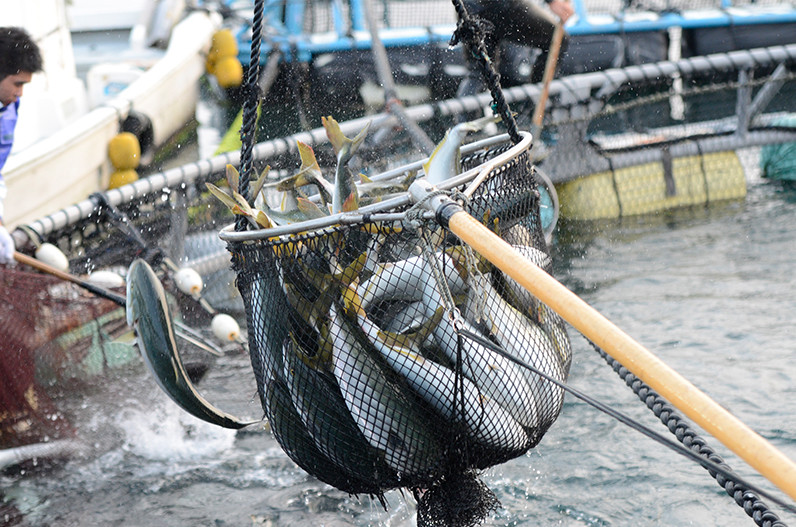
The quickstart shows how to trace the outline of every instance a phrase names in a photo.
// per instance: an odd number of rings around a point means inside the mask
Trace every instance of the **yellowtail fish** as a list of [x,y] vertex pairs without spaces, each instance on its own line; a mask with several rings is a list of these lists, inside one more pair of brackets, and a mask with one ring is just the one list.
[[362,143],[370,126],[370,122],[356,135],[354,139],[350,139],[344,136],[336,120],[331,117],[322,117],[322,123],[337,156],[337,163],[332,204],[332,214],[352,211],[359,208],[357,189],[352,175],[346,166]]
[[460,148],[468,133],[480,131],[489,124],[500,121],[500,116],[488,116],[458,124],[449,129],[442,141],[438,144],[428,160],[423,166],[427,181],[433,185],[437,185],[461,173],[461,157]]
[[[511,361],[469,338],[459,338],[452,321],[445,315],[432,329],[434,340],[451,362],[455,363],[463,356],[461,367],[463,374],[478,385],[484,395],[495,401],[529,432],[539,426],[538,402],[533,389],[522,369]],[[421,275],[422,291],[422,303],[426,310],[426,315],[430,317],[439,309],[444,309],[443,299],[437,288],[435,280],[427,268],[423,268],[425,274]],[[479,331],[465,320],[460,320],[463,329],[480,335]]]
[[[345,292],[347,309],[355,314],[359,325],[375,348],[392,368],[406,380],[411,388],[449,422],[462,424],[469,438],[488,449],[501,452],[510,451],[518,454],[528,448],[528,437],[521,426],[500,406],[482,394],[472,382],[463,377],[459,383],[453,371],[421,356],[419,347],[413,340],[412,336],[392,334],[380,330],[366,315],[353,288],[349,287]],[[428,324],[436,325],[438,318],[430,320]]]
[[126,311],[128,324],[135,329],[138,345],[147,366],[155,378],[156,382],[165,393],[184,410],[200,419],[226,428],[239,429],[255,423],[258,421],[245,421],[219,410],[203,398],[196,390],[189,378],[176,347],[174,331],[164,290],[153,270],[144,260],[136,259],[130,266],[127,276],[127,294]]
[[426,315],[426,309],[422,302],[418,301],[407,302],[399,301],[391,303],[385,314],[382,318],[384,321],[380,326],[383,330],[391,333],[400,334],[411,333],[419,331],[423,325],[427,323],[429,319]]
[[319,450],[329,459],[340,467],[340,471],[358,480],[377,482],[384,488],[398,485],[397,474],[385,464],[382,454],[369,444],[350,414],[333,376],[310,367],[301,360],[297,342],[289,337],[284,343],[284,376],[293,404],[306,428]]
[[[385,299],[394,300],[417,301],[422,298],[425,282],[431,275],[427,268],[427,264],[422,256],[415,256],[396,262],[388,262],[377,265],[372,276],[360,283],[357,288],[357,293],[361,299],[362,307],[366,310],[375,303]],[[466,293],[466,277],[463,267],[445,252],[437,252],[435,256],[437,260],[437,265],[443,272],[449,288],[454,296]]]
[[383,492],[376,481],[368,481],[356,478],[342,470],[319,450],[293,405],[288,388],[282,379],[271,379],[266,381],[260,391],[263,406],[266,410],[266,416],[275,438],[285,452],[297,465],[323,482],[350,494],[368,494],[376,496],[384,503]]
[[[513,279],[496,269],[497,275],[507,293],[507,299],[513,306],[529,316],[542,327],[550,337],[559,355],[565,371],[569,371],[572,356],[571,345],[564,320],[554,311],[548,307]],[[534,247],[526,245],[513,245],[512,247],[520,254],[531,261],[543,270],[548,270],[553,261],[546,253]]]
[[417,176],[417,171],[413,170],[400,180],[394,178],[386,180],[372,180],[360,172],[359,176],[360,182],[356,184],[360,204],[367,204],[374,203],[400,195],[407,190]]
[[[508,353],[558,381],[562,382],[566,381],[567,373],[552,341],[540,327],[503,299],[485,277],[480,277],[471,289],[466,308],[466,315],[469,320],[483,323],[502,348]],[[532,389],[536,400],[541,426],[547,427],[555,420],[562,406],[564,390],[529,370],[522,369]]]
[[326,179],[323,175],[312,148],[308,145],[300,141],[297,141],[298,148],[301,161],[301,165],[298,172],[293,176],[282,180],[277,183],[276,189],[282,191],[296,190],[302,186],[313,185],[316,187],[323,204],[327,206],[331,203],[334,190],[334,185]]
[[435,472],[442,462],[444,450],[431,419],[402,391],[402,387],[390,378],[360,340],[344,316],[333,303],[330,310],[329,331],[333,347],[333,372],[349,411],[368,442],[384,454],[386,463],[397,471],[401,478],[424,478]]
[[254,226],[258,228],[274,228],[275,222],[263,211],[250,206],[240,193],[234,190],[231,191],[232,197],[221,189],[209,182],[206,185],[207,189],[218,199],[229,208],[233,214],[243,216]]

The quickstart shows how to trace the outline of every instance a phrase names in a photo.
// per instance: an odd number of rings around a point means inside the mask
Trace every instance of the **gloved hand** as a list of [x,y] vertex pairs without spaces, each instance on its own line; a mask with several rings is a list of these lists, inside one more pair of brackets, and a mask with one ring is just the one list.
[[0,263],[14,263],[14,258],[15,244],[13,238],[4,226],[0,225]]

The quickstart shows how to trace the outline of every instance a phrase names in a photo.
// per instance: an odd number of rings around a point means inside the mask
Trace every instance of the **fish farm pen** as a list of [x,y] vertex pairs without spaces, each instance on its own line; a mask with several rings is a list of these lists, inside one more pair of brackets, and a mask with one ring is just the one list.
[[[536,138],[529,133],[542,86],[521,83],[501,90],[504,106],[490,94],[431,101],[404,108],[405,113],[461,170],[425,158],[415,135],[388,110],[339,122],[326,117],[318,127],[253,144],[257,91],[249,85],[243,113],[243,149],[150,176],[57,212],[14,232],[19,248],[49,242],[66,252],[73,273],[129,263],[131,243],[136,257],[155,263],[164,257],[194,265],[205,275],[233,271],[247,327],[248,350],[261,411],[281,449],[304,471],[347,494],[368,496],[387,509],[387,491],[407,488],[417,503],[418,525],[476,525],[500,507],[498,495],[481,477],[484,470],[527,454],[538,445],[565,407],[565,393],[591,403],[589,396],[567,387],[574,337],[580,332],[685,447],[635,422],[630,425],[703,466],[758,525],[783,525],[767,504],[795,509],[734,472],[647,376],[625,368],[601,341],[621,334],[590,328],[547,298],[558,287],[553,279],[553,235],[558,219],[569,224],[627,217],[744,199],[750,177],[795,179],[796,44],[626,65],[563,77],[550,83],[543,131]],[[268,3],[265,14],[282,20],[289,36],[293,19],[304,32],[342,31],[350,48],[356,34],[331,22],[365,23],[354,2]],[[263,45],[287,61],[314,61],[317,75],[329,75],[316,51],[332,52],[328,42],[283,43],[278,35],[267,35]],[[373,2],[377,18],[398,34],[405,14],[416,14],[420,2]],[[477,125],[461,149],[445,131],[482,119],[494,104],[504,122]],[[427,24],[453,24],[451,5],[440,2],[439,22],[432,2],[422,2]],[[213,409],[200,418],[224,426],[242,424]],[[447,37],[427,31],[423,38],[448,57]],[[139,342],[154,338],[144,324],[137,327]],[[515,263],[534,285],[503,267]],[[590,4],[588,13],[599,14],[602,7]],[[444,67],[447,57],[428,62]],[[372,63],[369,53],[355,60]],[[622,413],[607,413],[626,423]],[[267,52],[261,64],[268,72]],[[716,430],[697,421],[710,434]]]
[[[363,83],[380,85],[378,70],[371,56],[374,45],[369,25],[368,11],[389,58],[396,84],[425,88],[435,99],[452,97],[467,71],[461,46],[450,48],[449,43],[457,22],[455,7],[451,1],[359,0],[336,2],[327,0],[285,1],[269,1],[265,9],[260,62],[265,68],[261,86],[274,97],[281,92],[293,99],[309,86],[307,105],[321,95],[346,107],[360,102],[359,89]],[[723,0],[626,2],[617,0],[574,0],[575,16],[565,25],[570,41],[558,64],[558,75],[564,76],[640,64],[760,47],[792,44],[796,14],[790,4],[774,1]],[[501,50],[500,73],[504,87],[530,82],[536,51],[508,43]],[[245,65],[250,63],[252,0],[226,2],[230,9],[248,23],[232,27],[239,43],[239,59]]]

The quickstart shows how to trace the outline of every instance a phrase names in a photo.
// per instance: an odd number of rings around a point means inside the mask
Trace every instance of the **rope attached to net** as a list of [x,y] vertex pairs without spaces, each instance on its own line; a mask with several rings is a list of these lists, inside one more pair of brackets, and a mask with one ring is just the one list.
[[458,17],[457,27],[452,36],[450,43],[451,47],[462,41],[471,50],[480,65],[482,74],[487,83],[497,111],[506,125],[509,136],[514,144],[518,144],[521,140],[516,121],[503,92],[500,82],[500,77],[487,51],[485,41],[486,28],[484,22],[478,18],[470,15],[464,5],[462,0],[451,0],[456,10]]
[[[700,437],[676,411],[674,407],[659,395],[646,384],[596,345],[590,342],[593,347],[644,403],[677,438],[683,445],[702,456],[725,468],[728,472],[733,473],[731,467],[709,446],[704,438]],[[746,487],[723,474],[709,470],[710,475],[715,478],[717,482],[736,503],[761,527],[785,527],[784,523],[768,507],[758,496]]]
[[[260,51],[262,38],[265,0],[255,0],[253,17],[251,51],[244,90],[245,96],[242,114],[241,137],[240,174],[238,191],[245,200],[249,202],[249,186],[253,164],[253,153],[256,130],[257,110],[260,97],[259,79],[260,65]],[[238,216],[235,223],[235,231],[243,231],[247,229],[248,221],[244,216]]]

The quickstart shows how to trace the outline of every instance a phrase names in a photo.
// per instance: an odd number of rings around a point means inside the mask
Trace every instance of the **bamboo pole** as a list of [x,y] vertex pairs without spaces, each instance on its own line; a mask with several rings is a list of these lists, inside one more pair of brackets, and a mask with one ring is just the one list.
[[772,445],[608,320],[579,297],[530,261],[520,256],[512,247],[467,213],[459,209],[449,217],[449,227],[452,232],[533,294],[653,389],[796,501],[796,464]]
[[541,129],[546,105],[549,94],[550,85],[554,76],[558,61],[564,33],[563,24],[559,23],[555,28],[551,40],[551,44],[548,56],[545,64],[545,68],[542,81],[542,89],[539,100],[536,105],[532,119],[532,127],[531,132],[535,139]]

